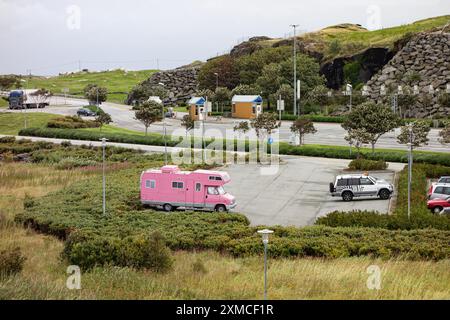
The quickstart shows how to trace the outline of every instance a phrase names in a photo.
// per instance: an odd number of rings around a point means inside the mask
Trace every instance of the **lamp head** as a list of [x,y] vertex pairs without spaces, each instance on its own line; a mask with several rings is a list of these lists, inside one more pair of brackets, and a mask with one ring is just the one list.
[[266,244],[268,244],[269,240],[269,235],[273,233],[274,231],[267,229],[262,229],[264,230],[259,230],[258,233],[261,234],[263,243]]

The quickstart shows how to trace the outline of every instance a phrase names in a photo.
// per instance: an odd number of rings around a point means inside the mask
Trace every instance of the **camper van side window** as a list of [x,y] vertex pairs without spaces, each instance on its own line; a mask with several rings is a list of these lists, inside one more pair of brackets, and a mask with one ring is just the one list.
[[155,184],[156,184],[155,180],[146,180],[146,182],[144,183],[146,183],[145,187],[147,188],[151,188],[153,189],[155,188]]
[[201,183],[196,183],[195,189],[197,192],[201,191]]
[[184,185],[183,186],[183,182],[178,182],[174,181],[173,183],[172,181],[172,188],[183,189]]

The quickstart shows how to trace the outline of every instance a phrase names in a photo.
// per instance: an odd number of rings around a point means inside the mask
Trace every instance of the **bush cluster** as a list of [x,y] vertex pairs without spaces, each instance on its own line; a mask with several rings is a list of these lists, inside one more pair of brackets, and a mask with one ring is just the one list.
[[150,269],[159,272],[165,272],[171,269],[173,261],[171,255],[170,249],[166,246],[165,241],[161,234],[156,231],[147,236],[143,235],[128,237],[121,239],[110,237],[101,237],[99,236],[87,239],[85,238],[80,239],[80,236],[75,233],[68,238],[65,248],[63,252],[63,257],[67,259],[70,263],[77,265],[84,269],[90,269],[96,266],[107,265],[114,265],[124,267],[130,267],[140,269]]
[[89,128],[95,128],[101,126],[98,122],[90,120],[85,120],[80,117],[76,116],[64,116],[66,117],[61,117],[50,120],[47,124],[48,129],[49,128],[72,129]]
[[[233,213],[213,213],[176,211],[169,214],[161,211],[146,209],[139,205],[139,187],[136,182],[139,178],[140,171],[133,168],[110,173],[108,177],[107,198],[107,216],[102,215],[101,192],[101,184],[97,178],[78,182],[65,189],[38,199],[26,207],[24,212],[16,216],[16,221],[28,225],[41,232],[54,235],[65,240],[64,256],[70,261],[88,267],[104,263],[145,268],[149,266],[145,253],[148,247],[142,239],[143,235],[158,231],[164,235],[166,245],[173,250],[199,250],[208,249],[232,254],[236,256],[244,256],[262,253],[263,247],[257,231],[260,227],[251,227],[248,220],[244,215]],[[444,259],[450,257],[450,232],[445,230],[390,230],[375,228],[313,226],[304,228],[288,227],[273,227],[275,233],[271,240],[270,254],[274,256],[292,257],[305,256],[329,258],[366,255],[388,257],[402,257],[410,259]],[[160,166],[160,162],[155,162],[153,166]]]
[[0,251],[0,278],[17,274],[21,272],[23,268],[26,258],[23,256],[19,247],[15,247]]
[[351,161],[347,167],[351,170],[362,170],[366,171],[377,170],[384,170],[388,168],[388,163],[385,162],[387,161],[381,160],[376,160],[378,161],[372,160],[363,159],[359,158],[361,159],[356,159]]

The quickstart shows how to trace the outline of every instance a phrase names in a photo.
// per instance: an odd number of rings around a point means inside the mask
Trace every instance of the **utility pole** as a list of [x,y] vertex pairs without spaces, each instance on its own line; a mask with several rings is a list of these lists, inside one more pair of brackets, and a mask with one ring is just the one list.
[[294,64],[294,102],[293,111],[294,115],[297,115],[297,91],[296,86],[297,86],[296,63],[296,29],[299,25],[294,24],[290,26],[293,28],[294,32],[293,46]]
[[103,196],[103,205],[102,207],[103,211],[103,215],[106,215],[106,182],[105,163],[105,155],[106,141],[109,139],[103,138],[99,140],[103,141],[102,142],[102,158],[103,162],[102,166],[103,180],[102,178]]
[[408,151],[409,149],[408,166],[408,220],[410,220],[411,212],[411,194],[412,174],[413,156],[413,152],[412,154],[413,148],[413,133],[412,124],[408,125],[409,136]]
[[164,160],[165,158],[165,165],[167,165],[167,148],[166,131],[166,126],[164,110],[164,104],[162,104],[162,111],[163,123],[164,139],[165,155]]
[[[216,77],[216,91],[217,93],[218,84],[219,80],[218,73],[214,73],[214,74]],[[216,101],[216,110],[218,113],[218,101]]]

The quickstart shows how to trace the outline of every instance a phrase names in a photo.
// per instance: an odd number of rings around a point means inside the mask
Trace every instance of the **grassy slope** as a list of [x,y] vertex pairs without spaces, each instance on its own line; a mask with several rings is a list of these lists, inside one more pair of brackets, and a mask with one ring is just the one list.
[[[44,77],[33,77],[27,81],[29,81],[27,85],[30,88],[45,88],[55,93],[62,94],[61,90],[64,88],[69,88],[70,90],[69,94],[82,96],[83,89],[86,85],[91,83],[106,87],[109,92],[128,92],[131,88],[149,77],[156,71],[154,70],[128,71],[126,72],[122,70],[112,70],[114,71],[96,72],[91,72],[87,73],[83,72],[46,78]],[[108,101],[122,103],[126,97],[126,94],[122,93],[108,94]]]
[[27,120],[27,127],[45,127],[45,126],[49,120],[59,117],[61,117],[57,115],[44,113],[40,113],[27,111],[26,113],[0,113],[0,134],[13,135],[17,135],[20,130],[24,128],[25,120]]
[[[67,263],[60,260],[60,254],[63,247],[61,242],[50,236],[45,236],[9,223],[0,231],[0,250],[7,247],[19,245],[27,258],[23,274],[8,279],[0,280],[0,299],[205,299],[262,299],[263,275],[261,257],[235,258],[208,251],[196,253],[179,251],[174,253],[174,269],[166,274],[156,274],[146,271],[136,271],[125,268],[98,268],[88,273],[82,272],[82,291],[69,290],[65,287]],[[340,258],[331,260],[315,259],[273,259],[269,261],[269,298],[275,299],[450,299],[450,260],[435,262],[416,262],[362,258]],[[23,201],[25,194],[40,196],[57,189],[65,187],[68,183],[85,178],[87,173],[75,170],[60,171],[47,167],[28,164],[5,164],[0,167],[0,176],[5,177],[0,182],[0,213],[7,217],[8,222],[23,209]],[[366,286],[367,277],[366,268],[373,264],[378,265],[382,272],[381,290],[368,290]],[[195,268],[194,264],[203,265],[205,269]]]
[[[324,54],[326,59],[331,59],[343,55],[352,55],[370,47],[388,47],[392,48],[394,42],[400,39],[408,33],[417,33],[430,30],[436,28],[445,26],[450,20],[450,15],[446,15],[422,20],[409,24],[394,27],[371,31],[356,26],[351,24],[344,24],[335,26],[331,26],[315,32],[308,33],[299,37],[300,41],[307,43],[312,43],[314,50],[318,51]],[[343,49],[337,54],[330,54],[328,50],[330,42],[335,39],[338,40]],[[277,40],[261,41],[262,47],[267,47],[277,42]]]

